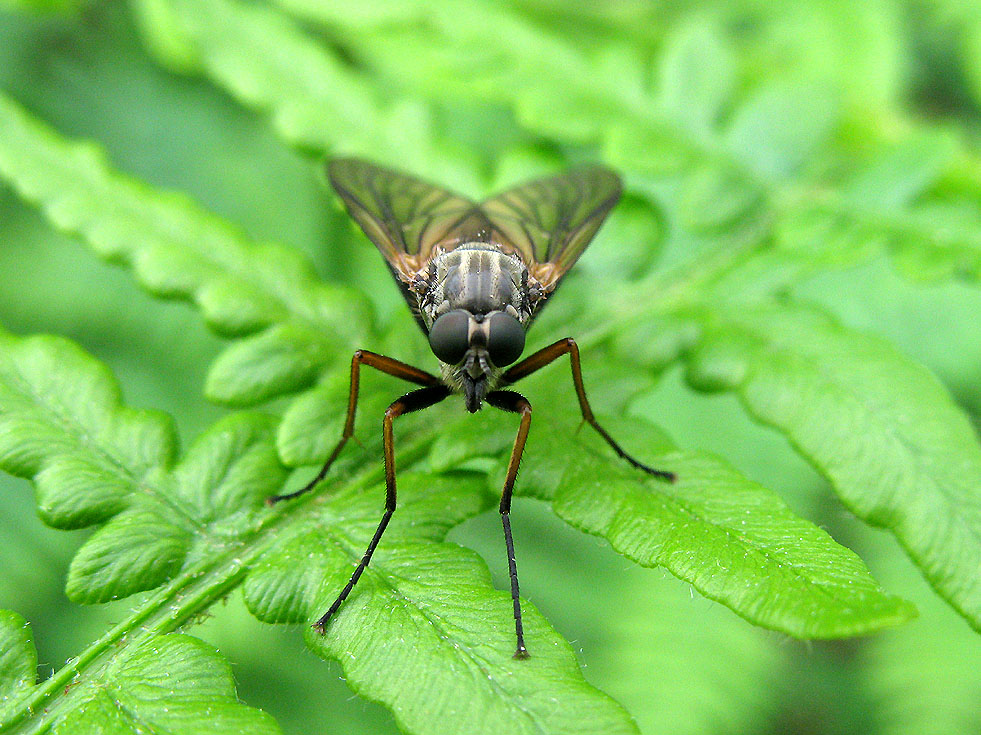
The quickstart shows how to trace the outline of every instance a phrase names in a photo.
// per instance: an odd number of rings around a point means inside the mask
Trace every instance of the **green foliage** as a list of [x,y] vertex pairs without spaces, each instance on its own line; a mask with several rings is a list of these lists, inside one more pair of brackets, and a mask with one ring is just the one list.
[[[793,443],[824,472],[853,512],[873,525],[891,528],[937,589],[977,628],[981,628],[981,593],[975,573],[981,553],[981,542],[973,510],[981,480],[981,453],[976,432],[934,377],[876,339],[849,333],[819,312],[783,304],[728,311],[723,324],[714,325],[697,349],[689,366],[689,381],[709,389],[736,389],[752,414],[784,431]],[[860,441],[850,442],[827,431],[829,426],[866,426]],[[816,396],[809,405],[799,402],[800,394]]]
[[37,658],[30,627],[22,617],[12,611],[2,610],[0,615],[0,669],[0,713],[6,721],[7,712],[13,711],[18,701],[34,685],[36,674]]
[[[898,557],[887,564],[884,575],[888,580],[905,581],[904,587],[910,590],[925,618],[910,627],[907,635],[897,636],[886,634],[879,638],[861,654],[869,672],[876,672],[863,683],[870,700],[877,705],[875,718],[884,733],[902,734],[941,732],[969,732],[977,722],[977,702],[981,696],[981,681],[974,673],[981,662],[976,633],[958,620],[945,621],[938,613],[939,601]],[[935,702],[945,702],[945,713],[942,721],[937,720]],[[932,619],[934,624],[923,624]]]
[[[411,538],[426,530],[414,526],[408,533],[395,531],[376,555],[358,590],[359,606],[347,606],[332,623],[325,638],[308,630],[307,644],[324,657],[351,659],[344,667],[350,685],[365,697],[389,703],[398,723],[408,731],[435,731],[451,733],[490,732],[504,728],[514,732],[579,732],[586,721],[595,732],[635,733],[636,727],[620,706],[585,683],[570,646],[551,631],[545,620],[533,608],[525,617],[526,632],[536,651],[529,666],[510,658],[514,647],[513,620],[508,593],[492,590],[486,567],[473,552],[448,544],[421,543]],[[377,502],[363,505],[362,534],[340,554],[337,535],[313,528],[275,548],[273,561],[261,563],[245,585],[246,604],[260,618],[269,622],[298,622],[316,618],[335,596],[377,522]],[[436,483],[428,476],[409,477],[408,487],[429,485],[433,510],[459,512],[458,481]],[[298,562],[314,565],[308,574],[297,577]],[[555,707],[555,701],[576,703],[571,707]],[[393,672],[412,672],[405,677]]]
[[[584,430],[576,434],[575,393],[565,385],[551,388],[552,401],[541,418],[536,415],[527,453],[534,459],[522,474],[523,491],[550,501],[557,515],[577,528],[606,538],[619,553],[644,566],[661,566],[753,623],[798,637],[825,638],[853,635],[906,621],[916,613],[910,604],[883,593],[854,554],[835,543],[826,533],[794,515],[774,493],[750,481],[726,463],[708,453],[676,450],[649,422],[618,420],[617,425],[627,437],[643,437],[643,443],[634,441],[651,464],[677,473],[676,484],[640,477]],[[449,467],[509,449],[512,425],[496,423],[477,442],[463,434],[462,423],[450,426],[431,451],[430,464]],[[775,599],[773,584],[787,594]]]
[[[79,732],[140,733],[145,731],[172,732],[191,732],[202,727],[218,733],[277,733],[282,732],[269,715],[241,704],[236,697],[230,668],[220,654],[195,638],[174,633],[148,637],[114,660],[99,676],[74,685],[78,687],[73,707],[64,712],[48,715],[50,731],[58,735]],[[16,613],[0,610],[0,660],[9,659],[10,665],[2,667],[3,705],[0,723],[7,723],[6,714],[15,711],[12,706],[29,695],[35,679],[36,653],[28,624]]]
[[[778,498],[714,457],[692,452],[670,451],[656,454],[653,461],[676,472],[681,480],[666,489],[656,489],[611,466],[586,459],[564,473],[553,503],[557,514],[572,525],[608,538],[615,550],[645,566],[663,566],[712,599],[718,600],[752,622],[800,637],[840,637],[907,620],[915,614],[911,605],[881,592],[856,556],[834,543],[824,532],[794,516]],[[789,593],[774,600],[774,587]],[[689,550],[694,546],[700,549],[697,555]]]
[[[612,654],[598,664],[609,678],[608,690],[634,713],[642,732],[751,732],[763,729],[779,702],[771,693],[781,688],[787,654],[766,643],[759,630],[753,630],[718,606],[694,605],[689,591],[656,579],[631,574],[624,593],[637,603],[624,607],[609,646]],[[635,669],[658,671],[658,686],[652,687],[644,677],[623,675]],[[738,661],[742,677],[731,676],[726,661]]]
[[61,12],[78,10],[84,3],[79,0],[3,0],[2,5],[11,9],[28,11],[40,13],[57,11]]
[[253,243],[221,219],[202,211],[187,198],[173,193],[148,191],[137,182],[110,171],[100,150],[89,144],[73,144],[55,137],[7,100],[0,98],[4,152],[2,170],[27,199],[40,203],[55,226],[81,235],[101,257],[130,264],[143,286],[162,297],[194,299],[210,327],[224,336],[254,335],[230,348],[215,364],[207,386],[208,395],[225,403],[250,404],[303,386],[365,327],[366,312],[358,293],[318,282],[308,261],[287,248]]
[[[522,537],[520,517],[545,511],[519,499],[514,516],[524,594],[549,613],[523,601],[531,660],[514,662],[512,609],[498,573],[456,541],[482,546],[474,527],[491,519],[516,425],[513,415],[468,415],[451,403],[396,423],[400,509],[358,587],[322,637],[306,628],[306,647],[340,665],[352,690],[387,707],[405,732],[735,732],[775,730],[803,698],[837,703],[848,698],[788,691],[779,671],[800,669],[799,650],[781,650],[742,621],[800,639],[848,638],[907,623],[863,646],[845,678],[813,666],[800,688],[855,692],[853,705],[826,704],[871,732],[864,708],[883,732],[920,732],[938,721],[948,695],[972,703],[981,687],[971,647],[981,626],[981,443],[962,407],[981,413],[976,371],[949,389],[913,356],[836,314],[839,291],[816,301],[802,295],[819,277],[888,260],[917,288],[957,280],[975,303],[981,267],[981,188],[968,108],[940,124],[899,74],[904,13],[958,26],[965,39],[976,33],[976,16],[931,4],[802,4],[705,3],[696,11],[627,1],[608,8],[546,0],[346,3],[132,0],[131,15],[96,5],[81,19],[17,20],[0,29],[0,116],[0,178],[44,217],[30,232],[62,231],[126,270],[153,296],[189,302],[225,346],[195,360],[205,396],[226,407],[262,407],[265,413],[229,412],[180,451],[177,426],[199,391],[180,380],[176,416],[124,406],[114,372],[127,373],[111,344],[149,336],[120,334],[121,314],[105,313],[87,343],[114,371],[63,337],[0,335],[0,467],[33,482],[41,520],[60,530],[96,527],[73,551],[65,589],[72,603],[111,603],[116,623],[40,684],[31,630],[18,614],[0,611],[0,732],[279,731],[270,717],[238,702],[226,660],[182,631],[239,588],[249,611],[262,622],[307,626],[332,601],[376,528],[383,494],[377,421],[402,386],[365,371],[357,435],[317,494],[268,510],[263,498],[299,485],[330,451],[343,426],[351,351],[360,346],[431,367],[432,359],[374,251],[333,211],[326,216],[325,280],[306,256],[171,188],[170,174],[129,176],[119,130],[144,123],[162,137],[161,108],[222,109],[210,122],[239,143],[269,122],[282,141],[316,157],[352,152],[406,168],[474,194],[583,159],[602,158],[625,174],[628,196],[534,328],[530,348],[572,331],[582,345],[587,389],[601,422],[643,461],[678,472],[675,485],[638,475],[581,422],[565,366],[521,383],[536,411],[517,490],[635,564],[604,560],[585,535]],[[693,404],[711,393],[739,397],[743,413],[774,429],[810,466],[775,482],[762,454],[704,452],[701,442],[671,441],[635,408],[650,402],[657,378],[681,370]],[[848,543],[877,571],[902,564],[816,501],[820,476],[860,521],[890,531],[934,592],[890,571],[884,591]],[[194,124],[175,134],[176,161],[157,160],[161,171],[222,169],[213,152],[187,153]],[[32,84],[25,49],[56,35],[88,66],[52,44],[42,52],[56,70]],[[51,236],[23,235],[24,209],[3,198],[1,236],[15,246]],[[639,567],[664,569],[721,606],[687,609],[677,587]],[[108,114],[85,117],[73,90],[109,90]],[[272,221],[286,185],[255,200],[256,221]],[[952,732],[975,731],[978,710],[964,703]],[[183,372],[183,359],[159,366],[139,356],[145,373]],[[37,280],[71,284],[71,269],[59,269]],[[218,171],[235,200],[241,173]],[[155,80],[127,99],[127,77]],[[139,29],[146,51],[127,46],[131,26]],[[575,624],[564,617],[572,599],[582,609]],[[77,334],[70,322],[35,326]],[[240,114],[239,103],[262,113],[258,121]],[[502,554],[495,526],[489,561]],[[179,337],[160,350],[184,355]],[[926,80],[938,70],[919,58]],[[134,160],[156,160],[152,145]],[[277,180],[260,167],[248,176]]]
[[[246,602],[259,618],[272,622],[300,622],[317,616],[344,580],[375,529],[381,486],[354,482],[323,503],[306,502],[307,514],[262,512],[263,500],[284,485],[285,475],[274,451],[271,419],[253,414],[231,414],[199,438],[179,463],[173,464],[173,434],[168,421],[156,414],[142,415],[120,405],[118,388],[105,369],[69,342],[48,336],[21,340],[5,335],[0,386],[2,435],[13,439],[31,431],[41,437],[34,445],[6,447],[1,460],[6,471],[33,477],[38,488],[56,487],[42,497],[57,507],[72,505],[58,520],[63,527],[89,525],[114,516],[85,542],[72,563],[66,588],[70,598],[83,603],[102,602],[170,584],[136,609],[135,619],[161,614],[161,630],[173,629],[220,598],[250,570],[245,586]],[[529,637],[539,648],[533,667],[512,660],[513,643],[506,594],[494,591],[487,573],[473,553],[437,541],[455,524],[489,506],[490,498],[476,479],[421,476],[403,477],[400,514],[358,591],[363,609],[346,608],[324,641],[311,632],[309,642],[314,650],[335,657],[354,654],[348,676],[368,696],[395,703],[395,716],[413,730],[426,730],[434,712],[435,693],[449,690],[461,671],[469,669],[481,686],[466,696],[487,702],[487,728],[524,721],[530,729],[575,732],[575,714],[555,711],[554,700],[575,701],[606,730],[630,732],[634,728],[626,712],[584,682],[570,649],[531,607],[528,611]],[[160,646],[148,629],[136,638],[144,648],[102,659],[109,641],[100,639],[85,655],[94,659],[91,675],[114,688],[88,700],[86,687],[70,688],[58,706],[67,713],[50,718],[46,727],[88,727],[113,713],[103,708],[120,691],[128,691],[127,676],[165,677],[170,657],[187,660],[191,679],[202,665],[179,644]],[[187,692],[170,692],[177,705],[144,717],[203,717],[220,692],[200,692],[192,684]],[[452,698],[438,714],[445,732],[474,732],[474,715]],[[132,709],[153,706],[158,697],[137,693]],[[28,706],[35,710],[53,694],[43,687]],[[165,605],[178,596],[185,608],[170,614]],[[405,649],[397,656],[391,648],[399,630]],[[162,669],[145,672],[143,664],[151,660]],[[419,686],[416,681],[431,681],[434,691]],[[116,635],[131,633],[132,619]],[[120,445],[119,435],[129,436],[132,445]],[[412,675],[391,676],[400,667]],[[418,631],[419,639],[404,635],[410,629]],[[227,727],[236,726],[237,708]]]

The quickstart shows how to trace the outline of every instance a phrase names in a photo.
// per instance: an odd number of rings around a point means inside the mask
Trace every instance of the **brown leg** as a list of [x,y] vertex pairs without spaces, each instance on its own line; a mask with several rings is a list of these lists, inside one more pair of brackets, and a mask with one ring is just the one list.
[[544,367],[568,352],[570,358],[573,380],[584,420],[597,431],[619,456],[635,467],[657,477],[673,482],[677,479],[674,473],[653,468],[638,461],[628,454],[595,419],[588,401],[583,384],[578,346],[573,338],[569,337],[558,341],[551,345],[540,350],[512,367],[503,374],[503,382],[514,383]]
[[394,402],[386,410],[383,423],[383,435],[386,489],[386,502],[384,514],[361,560],[350,579],[337,598],[324,615],[313,626],[319,633],[324,634],[327,623],[348,596],[360,578],[368,564],[396,508],[396,486],[393,432],[393,420],[399,416],[426,408],[440,402],[450,394],[450,390],[445,385],[439,384],[410,392]]
[[517,643],[514,659],[525,659],[530,657],[525,646],[519,596],[519,589],[514,548],[509,518],[512,493],[520,461],[529,432],[532,412],[530,403],[518,393],[509,391],[495,391],[487,395],[486,399],[489,404],[502,410],[521,414],[521,420],[512,450],[501,498],[500,509],[505,537],[514,613]]
[[267,498],[266,503],[272,505],[280,501],[294,498],[306,493],[318,484],[325,476],[348,440],[353,436],[356,411],[359,392],[359,374],[361,364],[365,364],[382,372],[427,387],[442,385],[439,378],[400,361],[365,350],[357,350],[352,357],[349,398],[346,421],[341,438],[317,475],[306,485],[297,491]]

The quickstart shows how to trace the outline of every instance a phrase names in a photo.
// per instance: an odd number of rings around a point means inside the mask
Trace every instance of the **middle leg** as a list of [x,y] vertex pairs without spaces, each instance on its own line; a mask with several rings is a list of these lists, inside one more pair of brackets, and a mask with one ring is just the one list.
[[506,384],[514,383],[548,365],[563,355],[568,354],[570,359],[573,381],[583,419],[598,432],[616,454],[638,469],[672,483],[677,479],[673,472],[653,468],[639,461],[625,451],[599,423],[594,416],[586,394],[582,376],[579,351],[575,340],[570,337],[558,341],[536,352],[507,370],[502,377]]
[[337,611],[358,582],[369,562],[396,508],[396,485],[394,451],[393,428],[394,419],[402,415],[427,408],[445,399],[450,393],[449,387],[437,385],[412,391],[392,403],[385,412],[383,424],[383,435],[386,493],[385,512],[363,556],[350,579],[334,602],[327,611],[312,627],[323,635],[330,619]]

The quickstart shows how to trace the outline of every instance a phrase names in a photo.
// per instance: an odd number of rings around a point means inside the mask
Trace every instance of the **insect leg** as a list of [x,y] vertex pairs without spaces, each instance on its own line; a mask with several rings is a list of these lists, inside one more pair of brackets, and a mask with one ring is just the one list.
[[277,495],[267,498],[266,503],[270,505],[303,495],[317,485],[325,476],[348,440],[353,436],[355,417],[359,392],[359,377],[361,364],[367,365],[392,376],[427,387],[440,385],[441,381],[437,377],[395,359],[364,350],[357,350],[352,357],[348,408],[346,421],[341,438],[317,475],[303,487],[296,491],[287,494]]
[[327,623],[348,596],[360,578],[368,564],[396,508],[396,486],[393,433],[393,420],[402,415],[427,408],[445,399],[450,393],[450,389],[443,385],[439,384],[410,392],[392,403],[385,412],[383,423],[383,434],[386,492],[385,512],[362,558],[350,579],[337,598],[327,611],[312,627],[323,635]]
[[510,368],[503,374],[503,381],[513,383],[541,369],[563,355],[569,353],[573,380],[583,419],[595,429],[618,455],[635,467],[657,477],[673,482],[677,478],[674,473],[653,468],[640,462],[627,453],[597,421],[594,416],[587,398],[583,383],[578,346],[573,338],[569,337],[558,341],[536,352]]
[[502,410],[521,414],[521,420],[512,450],[501,498],[500,511],[505,538],[515,622],[517,644],[514,659],[527,659],[529,655],[525,646],[519,596],[519,589],[514,548],[509,517],[512,493],[520,461],[530,428],[532,409],[528,400],[518,393],[509,391],[495,391],[487,394],[486,399],[489,404]]

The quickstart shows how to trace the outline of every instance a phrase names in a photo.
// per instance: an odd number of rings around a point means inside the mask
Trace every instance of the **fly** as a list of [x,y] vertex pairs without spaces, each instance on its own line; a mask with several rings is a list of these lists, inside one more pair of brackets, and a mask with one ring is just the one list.
[[336,159],[327,163],[329,181],[351,215],[384,256],[406,300],[440,364],[439,377],[394,359],[365,350],[357,350],[352,358],[348,409],[342,436],[317,475],[300,490],[268,499],[270,504],[305,494],[321,481],[353,433],[362,364],[420,386],[388,405],[382,424],[386,491],[385,512],[354,574],[325,614],[312,626],[321,633],[360,579],[396,508],[393,422],[397,417],[433,406],[453,394],[462,394],[468,412],[480,411],[484,403],[520,416],[499,506],[505,538],[517,642],[514,658],[527,658],[521,615],[517,572],[509,516],[513,487],[531,423],[532,406],[523,395],[507,388],[568,353],[582,416],[619,455],[637,469],[672,482],[675,474],[650,467],[629,456],[595,419],[584,389],[578,347],[573,337],[562,339],[521,360],[528,328],[565,273],[574,265],[622,194],[622,182],[614,172],[602,166],[578,167],[560,175],[524,183],[478,204],[462,196],[411,176],[357,159]]

